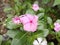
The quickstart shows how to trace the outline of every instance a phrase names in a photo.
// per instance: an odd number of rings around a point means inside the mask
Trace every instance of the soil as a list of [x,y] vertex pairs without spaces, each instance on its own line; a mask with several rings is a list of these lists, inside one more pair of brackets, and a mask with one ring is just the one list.
[[6,29],[3,25],[4,20],[5,22],[6,16],[3,10],[4,8],[3,0],[0,0],[0,34],[5,34],[6,33]]

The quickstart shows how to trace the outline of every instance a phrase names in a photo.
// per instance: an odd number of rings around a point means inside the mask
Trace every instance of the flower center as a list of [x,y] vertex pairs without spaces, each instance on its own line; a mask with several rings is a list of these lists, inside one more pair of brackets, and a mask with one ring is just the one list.
[[32,23],[32,21],[29,22]]

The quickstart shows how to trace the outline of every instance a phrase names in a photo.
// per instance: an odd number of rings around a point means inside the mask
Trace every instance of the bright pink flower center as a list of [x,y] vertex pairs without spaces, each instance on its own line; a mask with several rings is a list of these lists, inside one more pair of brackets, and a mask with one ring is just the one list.
[[21,20],[18,18],[16,18],[16,20]]
[[33,21],[30,21],[31,24]]

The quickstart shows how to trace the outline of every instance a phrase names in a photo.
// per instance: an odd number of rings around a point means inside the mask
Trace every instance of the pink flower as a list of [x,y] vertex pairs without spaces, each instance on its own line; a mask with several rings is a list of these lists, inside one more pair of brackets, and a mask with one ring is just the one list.
[[33,4],[32,8],[34,11],[38,11],[39,9],[39,8],[38,4]]
[[60,24],[56,22],[55,24],[54,22],[54,27],[55,25],[54,29],[56,32],[60,31]]
[[20,24],[21,23],[20,18],[21,17],[15,16],[16,17],[12,18],[13,23],[18,24]]
[[25,14],[27,15],[20,16],[21,21],[23,25],[24,30],[29,32],[33,32],[36,31],[37,27],[37,25],[38,17],[35,15]]

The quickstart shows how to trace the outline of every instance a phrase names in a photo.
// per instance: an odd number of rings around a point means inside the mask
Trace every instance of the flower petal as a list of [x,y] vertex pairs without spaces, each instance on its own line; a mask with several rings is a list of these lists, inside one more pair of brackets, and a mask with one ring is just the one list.
[[42,39],[43,38],[38,38],[36,39],[40,42],[38,43],[41,43]]
[[39,8],[38,4],[33,4],[32,8],[34,11],[38,11],[39,9]]
[[29,22],[29,20],[26,15],[22,15],[24,16],[20,16],[20,19],[23,24],[27,24],[25,23]]
[[46,42],[45,38],[41,44],[42,45],[47,45],[47,40]]
[[27,31],[33,32],[36,31],[37,27],[37,25],[31,24],[29,23],[24,25],[24,30]]
[[39,45],[38,41],[36,40],[34,40],[33,45]]

